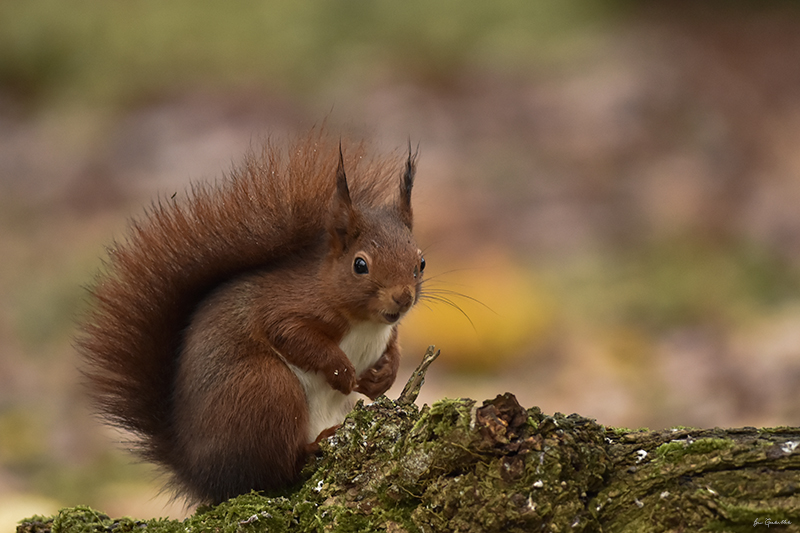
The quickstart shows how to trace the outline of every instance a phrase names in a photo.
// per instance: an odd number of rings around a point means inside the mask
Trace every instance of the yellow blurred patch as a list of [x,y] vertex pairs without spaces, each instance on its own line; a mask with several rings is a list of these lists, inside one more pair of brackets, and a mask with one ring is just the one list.
[[23,519],[35,516],[50,516],[56,513],[61,504],[53,500],[39,495],[34,494],[12,493],[0,492],[0,531],[7,532],[15,531],[17,523]]
[[462,371],[490,371],[499,364],[507,362],[523,355],[547,336],[554,321],[554,302],[534,274],[514,262],[505,254],[492,252],[466,269],[447,271],[448,264],[437,269],[444,274],[429,275],[423,289],[423,295],[418,305],[403,322],[401,337],[406,348],[418,352],[432,343],[442,350],[442,361]]

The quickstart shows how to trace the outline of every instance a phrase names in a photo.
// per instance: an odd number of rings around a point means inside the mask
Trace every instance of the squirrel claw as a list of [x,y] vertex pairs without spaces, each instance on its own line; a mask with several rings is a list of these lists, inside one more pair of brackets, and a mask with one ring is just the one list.
[[346,365],[338,367],[330,368],[325,372],[326,378],[332,388],[346,395],[351,393],[356,386],[356,378],[354,369]]

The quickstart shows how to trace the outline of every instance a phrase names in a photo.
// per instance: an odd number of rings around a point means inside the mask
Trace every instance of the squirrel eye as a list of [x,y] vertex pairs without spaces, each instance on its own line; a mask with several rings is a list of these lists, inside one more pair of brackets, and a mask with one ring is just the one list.
[[419,272],[421,273],[425,270],[426,264],[425,258],[424,257],[420,257],[420,263]]
[[353,267],[355,274],[367,274],[369,271],[367,263],[365,259],[361,257],[356,257],[354,261]]

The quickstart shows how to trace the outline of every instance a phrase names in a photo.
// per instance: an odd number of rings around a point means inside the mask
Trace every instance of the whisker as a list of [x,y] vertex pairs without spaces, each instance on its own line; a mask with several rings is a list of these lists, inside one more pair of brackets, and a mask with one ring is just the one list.
[[435,275],[428,275],[425,281],[430,281],[440,277],[444,275],[461,272],[472,271],[479,270],[476,268],[456,268],[458,269],[453,269],[446,271],[438,273]]
[[472,320],[466,312],[459,306],[455,303],[449,300],[442,298],[432,297],[428,300],[443,303],[453,308],[459,312],[470,324],[473,329],[477,332],[477,330]]
[[450,306],[455,309],[466,318],[474,330],[477,332],[474,323],[467,313],[457,304],[448,298],[440,295],[424,293],[420,293],[420,300],[428,300],[443,303]]
[[433,310],[431,306],[427,303],[422,295],[421,296],[419,302],[418,300],[418,305],[422,305],[423,306],[427,309],[431,311]]
[[489,306],[476,298],[470,296],[459,292],[448,289],[440,288],[434,288],[430,289],[424,289],[422,294],[427,294],[438,295],[447,294],[460,297],[473,302],[483,307],[494,314],[500,316],[497,312]]

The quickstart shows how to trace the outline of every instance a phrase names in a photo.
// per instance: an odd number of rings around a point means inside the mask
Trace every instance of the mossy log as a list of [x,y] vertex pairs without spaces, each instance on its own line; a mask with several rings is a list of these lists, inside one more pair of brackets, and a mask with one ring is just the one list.
[[414,390],[395,401],[383,397],[370,405],[358,405],[332,439],[323,445],[323,454],[307,464],[302,485],[281,495],[246,494],[215,507],[203,507],[185,521],[112,519],[88,508],[65,509],[53,518],[36,517],[21,523],[17,532],[151,531],[298,532],[312,531],[463,532],[573,532],[752,531],[767,527],[771,531],[800,531],[800,428],[678,429],[659,431],[634,431],[605,427],[579,415],[545,415],[537,408],[525,409],[508,393],[479,404],[469,399],[443,400],[420,409],[413,404]]

